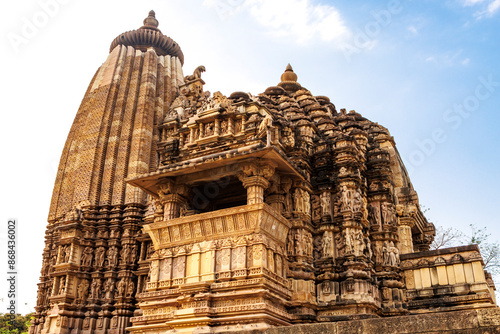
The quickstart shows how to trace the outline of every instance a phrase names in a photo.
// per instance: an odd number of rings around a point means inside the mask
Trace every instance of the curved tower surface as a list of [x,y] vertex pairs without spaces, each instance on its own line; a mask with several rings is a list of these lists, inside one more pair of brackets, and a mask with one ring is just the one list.
[[417,317],[424,313],[495,307],[494,285],[484,269],[477,246],[428,251],[436,230],[420,210],[417,196],[388,129],[352,111],[338,110],[327,96],[315,96],[303,86],[289,64],[278,83],[257,96],[237,91],[228,97],[216,91],[213,95],[203,90],[202,65],[189,76],[182,75],[184,56],[178,44],[161,32],[152,10],[141,28],[121,34],[111,44],[109,56],[92,79],[71,128],[61,158],[50,207],[36,311],[29,333],[207,333],[266,329],[270,327],[369,319],[376,321],[392,316]]

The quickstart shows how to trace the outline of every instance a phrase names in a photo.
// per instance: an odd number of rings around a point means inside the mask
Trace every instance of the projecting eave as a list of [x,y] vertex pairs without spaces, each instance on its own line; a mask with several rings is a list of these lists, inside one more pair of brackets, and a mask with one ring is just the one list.
[[261,143],[235,149],[221,152],[207,156],[192,159],[173,164],[166,166],[158,171],[133,178],[125,179],[126,182],[143,190],[156,198],[158,195],[158,185],[162,183],[162,180],[168,179],[175,180],[177,184],[191,185],[196,183],[214,181],[226,176],[238,175],[241,171],[240,165],[248,162],[265,164],[266,163],[274,165],[276,169],[282,176],[287,176],[293,179],[302,181],[307,183],[307,180],[294,164],[287,158],[285,154],[275,147],[271,146],[265,147],[261,147]]

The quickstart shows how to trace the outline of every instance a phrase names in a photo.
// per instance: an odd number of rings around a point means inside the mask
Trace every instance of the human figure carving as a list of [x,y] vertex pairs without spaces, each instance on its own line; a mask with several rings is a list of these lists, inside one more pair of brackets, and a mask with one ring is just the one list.
[[291,255],[293,254],[294,246],[294,240],[292,231],[290,230],[288,234],[287,241],[287,252],[290,256]]
[[333,255],[332,252],[332,239],[327,231],[325,231],[323,235],[323,257],[329,257]]
[[65,263],[69,263],[71,256],[71,246],[66,246],[65,257],[64,263],[65,261]]
[[125,279],[123,277],[117,284],[117,288],[118,296],[123,296],[125,291],[126,285]]
[[357,256],[363,255],[365,251],[366,247],[365,243],[364,243],[362,231],[357,231],[355,234],[355,239],[356,245],[355,252]]
[[127,286],[126,293],[126,297],[133,297],[133,295],[135,291],[135,284],[133,282],[129,282],[129,284]]
[[378,203],[374,204],[372,202],[369,206],[369,220],[373,223],[371,224],[381,225],[380,216],[380,208]]
[[114,283],[112,278],[110,278],[104,283],[103,290],[104,288],[105,298],[110,299],[113,297],[112,294],[114,286]]
[[315,236],[313,240],[313,254],[314,260],[316,260],[320,258],[322,249],[322,243],[321,241],[322,237],[320,236]]
[[354,251],[354,242],[352,233],[348,230],[345,230],[344,232],[345,246],[345,253],[348,254],[352,254]]
[[93,255],[93,249],[90,247],[86,247],[83,252],[81,260],[82,265],[85,266],[91,266]]
[[66,246],[61,246],[60,250],[59,263],[64,263],[66,256],[66,250],[67,252]]
[[389,244],[388,249],[388,266],[397,266],[399,263],[399,252],[397,248],[394,245],[393,241],[392,240]]
[[65,293],[66,277],[64,276],[62,277],[61,277],[59,286],[59,290],[58,294],[61,295]]
[[362,197],[359,191],[355,189],[355,190],[352,191],[352,202],[351,206],[352,206],[354,212],[360,212],[362,207]]
[[107,253],[108,255],[108,265],[111,267],[113,267],[117,265],[118,256],[118,252],[117,248],[113,246],[113,247],[110,248]]
[[342,206],[341,210],[344,211],[352,211],[352,192],[350,189],[349,190],[345,184],[342,188]]
[[129,245],[125,245],[121,252],[121,258],[120,263],[123,264],[127,264],[130,256],[130,247]]
[[302,199],[301,193],[299,188],[296,188],[294,193],[295,211],[298,212],[303,212],[303,207],[302,203],[303,197]]
[[310,197],[309,193],[306,191],[302,190],[302,197],[304,213],[306,214],[310,214],[311,210]]
[[94,280],[91,285],[91,298],[94,299],[99,299],[100,297],[101,282],[100,279],[96,279],[98,280]]
[[373,253],[371,247],[371,242],[369,237],[367,235],[364,240],[366,245],[366,249],[368,258],[368,260],[371,260],[373,256]]
[[313,242],[311,234],[308,232],[307,231],[305,238],[305,252],[307,256],[312,256],[313,254]]
[[283,130],[281,141],[285,148],[293,148],[295,145],[295,140],[294,135],[291,129],[292,128],[286,127]]
[[323,215],[330,215],[331,213],[331,197],[330,193],[327,193],[325,192],[321,194],[321,206]]
[[383,261],[383,265],[386,266],[388,266],[390,262],[390,258],[388,245],[386,241],[385,241],[382,248]]
[[303,255],[302,242],[302,236],[299,230],[297,230],[294,236],[295,244],[295,255]]
[[390,225],[394,224],[394,218],[395,220],[394,211],[392,205],[392,204],[384,202],[383,204],[382,202],[382,215],[384,223],[385,224]]
[[96,255],[95,260],[96,264],[98,267],[102,267],[104,265],[105,257],[105,248],[103,247],[99,247],[96,251]]
[[77,292],[79,300],[84,301],[87,299],[88,293],[89,284],[87,280],[82,280],[78,286]]
[[135,264],[137,259],[137,246],[135,245],[133,245],[131,251],[131,264]]

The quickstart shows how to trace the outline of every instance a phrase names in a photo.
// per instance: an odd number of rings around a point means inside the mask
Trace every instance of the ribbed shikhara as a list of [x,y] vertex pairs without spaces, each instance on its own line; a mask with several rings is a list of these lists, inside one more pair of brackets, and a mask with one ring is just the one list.
[[49,223],[59,219],[81,202],[88,201],[90,205],[103,206],[125,205],[130,203],[145,204],[145,194],[137,188],[125,185],[124,179],[149,172],[152,166],[156,168],[156,156],[154,149],[156,135],[154,125],[161,120],[173,97],[175,90],[183,81],[182,66],[178,57],[158,56],[153,49],[143,52],[130,46],[117,45],[92,80],[82,102],[68,136],[61,158],[52,198],[49,215]]
[[[148,254],[149,238],[140,235],[147,195],[143,190],[126,184],[125,179],[156,170],[158,164],[156,146],[159,139],[157,125],[161,123],[183,81],[182,62],[176,55],[158,55],[154,46],[147,49],[117,44],[94,76],[86,92],[67,138],[61,158],[50,207],[43,256],[43,263],[37,298],[36,313],[30,330],[31,334],[52,333],[58,321],[63,328],[80,328],[81,333],[99,333],[111,329],[123,334],[136,307],[131,301],[136,292],[141,291],[148,271],[148,265],[145,259]],[[54,307],[65,315],[56,320],[48,316],[54,312]],[[97,315],[104,312],[107,316]]]

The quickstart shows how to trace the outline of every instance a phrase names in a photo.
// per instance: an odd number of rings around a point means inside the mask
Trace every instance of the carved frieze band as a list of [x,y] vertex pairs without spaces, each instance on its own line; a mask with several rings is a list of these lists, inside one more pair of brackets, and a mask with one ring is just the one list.
[[291,226],[289,222],[267,204],[263,203],[258,204],[242,206],[205,213],[193,216],[187,216],[165,221],[157,222],[144,226],[144,230],[149,234],[154,244],[156,249],[160,249],[174,246],[215,239],[223,237],[243,235],[253,233],[262,233],[274,239],[280,246],[284,247],[288,230]]

